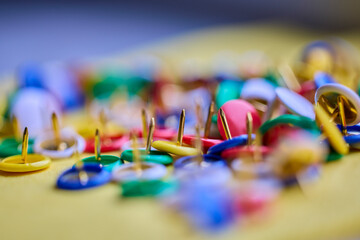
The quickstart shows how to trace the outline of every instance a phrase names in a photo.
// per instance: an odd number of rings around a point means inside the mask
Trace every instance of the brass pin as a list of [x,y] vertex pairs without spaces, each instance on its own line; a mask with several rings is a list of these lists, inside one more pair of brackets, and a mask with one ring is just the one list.
[[195,146],[198,152],[197,156],[196,157],[197,161],[200,167],[202,160],[202,143],[200,133],[200,126],[198,123],[195,128],[196,132],[196,139]]
[[201,100],[197,99],[195,108],[197,119],[197,121],[201,130],[203,122],[202,108],[200,102],[200,101]]
[[14,115],[12,118],[12,126],[13,130],[14,138],[19,141],[21,138],[21,136],[19,124],[17,117]]
[[339,112],[341,124],[342,131],[343,135],[347,135],[347,131],[346,126],[347,128],[346,121],[345,111],[344,104],[344,98],[342,96],[338,96],[337,99],[337,103],[339,108]]
[[278,71],[282,78],[286,86],[290,89],[296,92],[297,90],[298,92],[301,88],[301,86],[296,76],[291,68],[288,64],[282,64],[278,67]]
[[150,122],[149,129],[149,133],[147,137],[146,148],[146,153],[149,154],[150,152],[153,139],[153,135],[155,127],[155,119],[153,118],[152,117]]
[[132,133],[131,136],[132,142],[133,154],[133,158],[134,166],[137,176],[140,176],[142,172],[142,170],[140,154],[138,147],[137,139],[136,135]]
[[147,115],[145,109],[142,109],[141,113],[142,123],[142,137],[143,139],[147,139],[147,128],[148,130],[147,121]]
[[223,110],[222,109],[221,107],[220,109],[220,116],[223,128],[224,128],[225,133],[227,140],[232,139],[232,138],[229,128],[227,121],[226,116]]
[[263,160],[262,151],[261,153],[262,140],[262,136],[260,132],[258,130],[256,133],[255,139],[255,143],[254,160],[256,162],[260,162]]
[[74,146],[75,147],[75,151],[74,154],[76,162],[75,161],[75,166],[79,173],[78,172],[78,177],[81,185],[86,185],[89,179],[88,175],[84,169],[84,164],[83,162],[78,159],[80,159],[80,155],[78,149],[78,143],[76,140]]
[[183,109],[180,116],[178,132],[177,139],[177,145],[181,146],[182,145],[182,141],[184,132],[185,116],[185,109]]
[[215,109],[214,108],[214,101],[212,101],[210,105],[208,110],[208,114],[205,126],[204,133],[204,138],[208,138],[210,134],[211,123],[212,117],[214,113]]
[[77,161],[75,165],[75,166],[79,173],[78,172],[78,177],[81,185],[86,185],[89,179],[88,175],[84,169],[84,163],[81,161]]
[[58,118],[55,112],[53,112],[52,115],[52,124],[55,140],[55,142],[57,149],[60,145],[61,141],[60,134],[60,130],[59,125]]
[[108,119],[106,114],[105,109],[101,109],[99,117],[99,119],[103,135],[104,134],[106,134],[107,130],[107,125]]
[[252,144],[252,140],[253,124],[253,120],[252,116],[250,112],[247,112],[246,119],[247,136],[247,146],[251,146]]
[[26,164],[27,162],[28,145],[28,129],[29,128],[25,127],[23,135],[22,144],[22,152],[21,152],[23,163]]
[[95,133],[94,146],[95,159],[98,161],[101,161],[101,145],[100,140],[99,129],[96,129]]

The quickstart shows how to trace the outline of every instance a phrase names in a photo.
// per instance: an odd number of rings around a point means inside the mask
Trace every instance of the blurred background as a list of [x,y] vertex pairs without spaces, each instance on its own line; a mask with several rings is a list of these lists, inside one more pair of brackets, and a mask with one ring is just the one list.
[[65,1],[31,1],[0,1],[0,75],[14,71],[21,64],[25,62],[34,62],[39,63],[56,60],[62,60],[66,61],[80,59],[102,57],[122,53],[147,44],[200,29],[229,24],[242,24],[256,22],[276,22],[310,29],[316,31],[328,32],[335,35],[339,32],[346,31],[357,31],[360,26],[360,1],[354,0],[304,0],[300,1],[278,0],[196,0],[161,0],[83,1],[79,0]]

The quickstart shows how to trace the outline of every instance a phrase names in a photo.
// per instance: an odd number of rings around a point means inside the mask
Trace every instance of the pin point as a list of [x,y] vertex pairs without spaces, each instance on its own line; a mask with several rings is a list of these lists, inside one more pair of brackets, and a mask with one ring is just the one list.
[[[143,149],[139,149],[140,157],[141,161],[148,162],[152,162],[167,165],[172,163],[173,162],[173,158],[167,153],[155,150],[151,150],[151,146],[153,141],[153,137],[155,126],[155,120],[153,117],[150,122],[148,134],[147,133],[146,149],[142,150]],[[130,150],[126,150],[122,152],[121,157],[122,160],[130,162],[133,162],[134,156],[134,150],[132,149]]]
[[51,160],[47,157],[37,154],[28,154],[28,130],[29,129],[25,128],[23,136],[22,144],[22,148],[21,155],[17,155],[5,158],[0,163],[0,169],[1,171],[12,172],[29,172],[44,169],[50,166]]
[[186,156],[197,155],[198,153],[197,149],[192,147],[183,146],[182,142],[184,130],[185,118],[185,110],[183,109],[180,116],[179,126],[177,138],[177,142],[164,141],[160,140],[156,141],[153,142],[152,146],[160,151],[167,152],[176,155],[182,156]]
[[105,169],[111,172],[112,170],[122,164],[119,157],[110,155],[101,155],[101,141],[99,132],[98,128],[97,130],[96,128],[94,142],[95,140],[94,149],[95,156],[88,157],[81,160],[82,161],[86,164],[91,163],[95,163],[99,165]]
[[307,99],[296,93],[286,88],[281,87],[277,87],[275,91],[277,96],[277,98],[286,108],[289,112],[302,116],[307,117],[314,120],[315,118],[315,114],[313,109],[313,105]]
[[321,86],[316,92],[315,97],[315,102],[321,105],[324,111],[331,116],[331,120],[338,124],[342,125],[342,131],[345,136],[346,134],[346,126],[351,126],[356,124],[360,122],[360,97],[352,90],[340,84],[334,83],[330,83]]
[[320,125],[322,126],[322,129],[324,134],[328,139],[330,144],[334,150],[340,154],[346,155],[349,151],[349,147],[345,141],[341,133],[334,123],[330,121],[332,120],[331,119],[327,113],[322,107],[319,103],[315,107],[315,113]]
[[252,116],[248,111],[246,120],[247,132],[247,142],[246,146],[240,146],[229,148],[225,150],[221,153],[221,157],[228,160],[238,158],[249,157],[253,159],[253,160],[260,161],[262,160],[262,156],[267,154],[272,150],[268,147],[264,146],[262,146],[260,133],[258,132],[255,137],[256,143],[256,145],[253,145],[253,140],[252,136],[253,132],[253,123]]
[[[20,131],[20,128],[18,120],[16,116],[13,116],[11,120],[13,131],[13,137],[4,138],[1,142],[0,145],[0,157],[7,157],[21,154],[22,138]],[[34,141],[33,139],[29,139],[28,144],[28,151],[29,153],[33,153],[33,147]]]
[[[219,131],[223,139],[231,139],[231,137],[239,136],[247,133],[246,128],[246,119],[247,111],[251,113],[253,120],[253,127],[255,132],[261,124],[261,120],[259,115],[256,109],[249,103],[244,100],[232,100],[225,103],[219,110],[218,115],[218,119],[217,123]],[[224,123],[228,125],[228,132],[225,131]],[[223,115],[226,115],[226,122],[222,121]]]
[[[139,180],[157,180],[163,178],[167,174],[167,170],[164,165],[150,162],[144,162],[142,161],[140,152],[137,145],[137,139],[135,135],[136,134],[132,134],[131,138],[133,142],[133,146],[132,155],[133,163],[128,163],[118,167],[113,171],[112,175],[112,179],[117,182],[125,182]],[[152,134],[150,130],[148,137],[150,139]]]
[[[249,135],[245,134],[232,138],[227,121],[226,115],[225,114],[221,107],[219,113],[220,117],[220,121],[218,121],[218,125],[219,123],[221,124],[227,139],[221,143],[220,143],[209,148],[208,152],[206,153],[210,154],[215,155],[221,154],[224,150],[235,147],[240,146],[246,145],[248,141],[248,136]],[[254,135],[252,135],[253,139]]]
[[[223,141],[219,139],[213,139],[209,138],[211,124],[212,118],[213,115],[215,110],[214,107],[214,102],[211,102],[210,106],[209,107],[207,119],[205,125],[203,137],[201,137],[201,143],[205,151],[207,151],[210,147],[220,143]],[[192,146],[194,146],[196,141],[196,136],[190,135],[184,135],[183,138],[183,142]]]

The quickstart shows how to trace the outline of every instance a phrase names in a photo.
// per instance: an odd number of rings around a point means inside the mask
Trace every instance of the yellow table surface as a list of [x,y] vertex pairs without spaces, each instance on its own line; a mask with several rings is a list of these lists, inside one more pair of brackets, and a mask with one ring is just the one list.
[[[85,191],[71,192],[55,189],[55,183],[58,175],[74,163],[75,159],[54,160],[49,169],[40,172],[21,175],[0,172],[0,240],[21,239],[123,239],[202,239],[210,236],[193,230],[184,218],[163,206],[154,199],[120,199],[118,187],[114,184],[109,184],[103,187]],[[316,183],[304,188],[304,194],[296,188],[289,189],[282,192],[270,216],[261,222],[243,225],[237,224],[227,231],[220,234],[212,234],[211,238],[232,239],[308,239],[343,239],[360,235],[360,153],[353,153],[340,161],[327,164],[322,170],[321,177]],[[306,42],[327,36],[315,33],[284,26],[269,24],[265,25],[233,26],[207,30],[172,39],[138,50],[134,54],[146,52],[156,53],[175,63],[187,56],[204,60],[223,49],[230,49],[239,52],[251,49],[263,50],[277,61],[281,61],[283,56],[288,57],[294,56]],[[360,33],[341,33],[340,36],[350,41],[356,46],[360,47]],[[118,58],[125,59],[126,55]]]

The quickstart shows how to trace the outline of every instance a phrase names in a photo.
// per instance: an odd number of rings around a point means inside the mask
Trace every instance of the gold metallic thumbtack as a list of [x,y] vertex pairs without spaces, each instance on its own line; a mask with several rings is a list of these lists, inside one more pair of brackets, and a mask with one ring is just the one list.
[[146,148],[146,153],[149,154],[150,154],[151,147],[153,139],[153,137],[155,126],[155,119],[153,118],[152,117],[150,122],[149,129],[149,133],[147,137]]
[[253,120],[252,116],[250,112],[247,112],[246,119],[247,136],[247,146],[251,146],[252,144],[252,140],[253,124]]
[[347,135],[347,129],[346,118],[345,113],[344,100],[343,96],[338,96],[337,98],[337,102],[339,110],[340,119],[341,123],[341,127],[342,133],[343,135]]
[[200,126],[198,123],[195,128],[196,128],[196,139],[195,146],[197,150],[198,154],[197,154],[196,158],[199,165],[200,167],[202,160],[202,143],[200,133]]
[[143,139],[147,139],[147,128],[148,130],[147,121],[147,115],[145,109],[142,109],[141,113],[142,123],[142,137]]
[[132,133],[131,136],[133,152],[133,156],[134,166],[137,176],[140,177],[142,173],[142,165],[140,156],[140,152],[138,148],[138,144],[136,135]]
[[212,101],[210,105],[208,110],[208,114],[205,126],[204,133],[204,138],[208,138],[210,134],[211,123],[212,117],[214,113],[215,109],[214,105],[214,101]]
[[101,145],[100,140],[99,129],[96,129],[95,134],[94,153],[95,151],[95,159],[100,162],[101,160]]
[[54,134],[56,147],[58,148],[59,147],[61,142],[60,133],[58,118],[55,112],[53,112],[52,115],[52,126]]
[[184,132],[185,116],[185,109],[183,109],[180,116],[178,132],[177,139],[177,145],[181,146],[182,145],[182,141]]
[[20,141],[21,137],[20,128],[18,120],[16,116],[14,115],[12,118],[12,125],[14,137],[17,141]]
[[200,103],[200,99],[197,99],[196,102],[195,106],[195,110],[197,118],[197,121],[199,125],[200,129],[202,128],[203,120],[202,108]]
[[222,125],[224,129],[227,140],[232,139],[232,138],[229,128],[227,121],[226,116],[223,110],[222,109],[221,107],[220,110],[220,116]]
[[28,129],[29,128],[25,127],[23,135],[22,144],[22,152],[21,152],[23,163],[26,164],[27,162],[28,145]]
[[101,109],[99,117],[99,119],[103,135],[104,134],[106,134],[107,130],[107,125],[108,119],[106,114],[105,109]]

